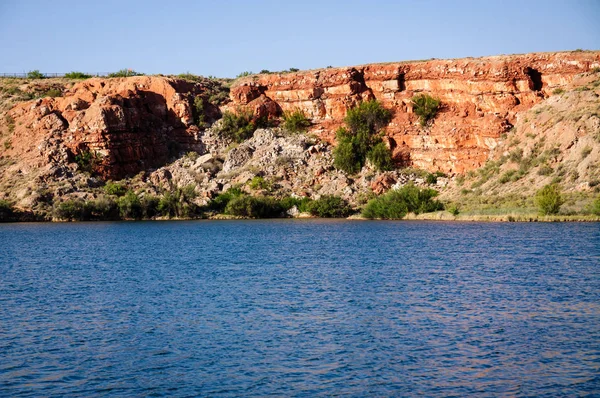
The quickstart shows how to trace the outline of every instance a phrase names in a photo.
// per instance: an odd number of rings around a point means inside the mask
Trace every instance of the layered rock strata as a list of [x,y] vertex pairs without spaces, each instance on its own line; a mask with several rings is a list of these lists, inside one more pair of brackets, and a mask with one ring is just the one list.
[[[175,79],[142,76],[138,77],[108,79],[94,78],[76,84],[61,97],[40,99],[19,104],[9,112],[9,117],[13,119],[15,127],[12,139],[12,148],[7,151],[7,155],[26,160],[31,167],[40,167],[54,163],[71,163],[78,159],[91,163],[96,173],[105,178],[118,179],[152,167],[162,166],[167,160],[170,152],[188,149],[203,153],[203,147],[198,127],[194,123],[194,97],[204,95],[205,89],[201,84]],[[205,111],[214,117],[219,115],[219,109],[207,103]]]
[[[377,99],[394,112],[393,119],[386,129],[386,140],[398,165],[411,165],[431,171],[440,170],[449,173],[460,173],[480,167],[498,144],[501,136],[511,128],[518,112],[524,111],[551,95],[555,89],[567,86],[577,74],[587,72],[600,67],[600,52],[576,52],[546,53],[451,60],[437,60],[364,65],[356,67],[331,68],[293,73],[255,75],[238,81],[231,90],[231,108],[248,107],[261,116],[279,116],[283,111],[302,110],[313,122],[313,131],[324,139],[334,143],[336,128],[340,126],[347,111],[361,101]],[[430,125],[422,127],[413,111],[412,96],[425,93],[440,99],[442,104],[438,114]]]

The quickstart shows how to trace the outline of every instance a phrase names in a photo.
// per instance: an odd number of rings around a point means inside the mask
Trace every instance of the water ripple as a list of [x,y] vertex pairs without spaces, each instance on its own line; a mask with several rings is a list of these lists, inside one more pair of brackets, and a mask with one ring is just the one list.
[[0,225],[0,396],[287,396],[341,395],[358,396],[499,396],[591,396],[600,393],[600,224],[501,224],[406,222],[371,222],[279,220],[275,221],[159,222]]

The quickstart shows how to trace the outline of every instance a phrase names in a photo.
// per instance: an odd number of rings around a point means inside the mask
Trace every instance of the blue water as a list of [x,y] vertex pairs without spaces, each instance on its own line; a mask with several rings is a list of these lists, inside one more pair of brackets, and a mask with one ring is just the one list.
[[276,221],[209,221],[0,225],[0,396],[407,396],[508,396],[591,396],[600,394],[600,224],[505,224],[422,222],[362,222],[311,220],[280,220]]

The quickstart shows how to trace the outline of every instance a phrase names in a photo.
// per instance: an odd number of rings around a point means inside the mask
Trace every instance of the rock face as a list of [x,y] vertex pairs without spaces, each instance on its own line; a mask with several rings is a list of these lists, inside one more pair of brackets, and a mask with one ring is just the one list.
[[[314,123],[314,131],[323,139],[333,142],[335,138],[335,129],[341,125],[347,110],[364,100],[377,99],[394,112],[394,117],[386,130],[387,142],[399,164],[412,165],[431,171],[439,170],[449,173],[459,173],[480,167],[497,145],[501,135],[512,127],[518,112],[525,111],[551,94],[554,89],[568,85],[576,75],[600,67],[600,52],[577,52],[547,53],[468,59],[376,64],[345,68],[332,68],[294,73],[257,75],[238,81],[231,90],[232,107],[245,106],[257,112],[269,112],[275,117],[282,111],[301,109]],[[420,126],[414,113],[411,98],[418,93],[426,93],[440,99],[442,106],[433,123],[425,127]]]
[[[166,162],[170,151],[188,149],[203,153],[203,146],[199,137],[200,131],[194,124],[193,101],[196,96],[203,96],[205,89],[201,84],[175,79],[143,76],[139,77],[106,79],[94,78],[78,83],[59,98],[44,98],[19,104],[8,113],[15,122],[15,128],[12,140],[13,146],[7,154],[28,160],[31,165],[41,167],[51,162],[72,162],[77,156],[85,158],[99,175],[105,178],[118,179],[152,167],[160,166]],[[218,108],[211,109],[210,105],[204,111],[219,113]]]

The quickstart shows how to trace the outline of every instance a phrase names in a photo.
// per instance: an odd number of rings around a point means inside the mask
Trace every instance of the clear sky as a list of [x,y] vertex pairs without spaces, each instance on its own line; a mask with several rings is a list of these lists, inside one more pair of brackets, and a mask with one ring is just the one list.
[[265,0],[211,1],[44,0],[0,0],[0,72],[24,72],[35,69],[45,72],[110,72],[129,67],[139,72],[173,74],[187,72],[231,78],[243,71],[280,70],[292,67],[303,69],[416,59],[445,58],[581,49],[600,49],[600,0],[502,0],[457,1],[443,0],[367,1],[339,0],[269,1]]

